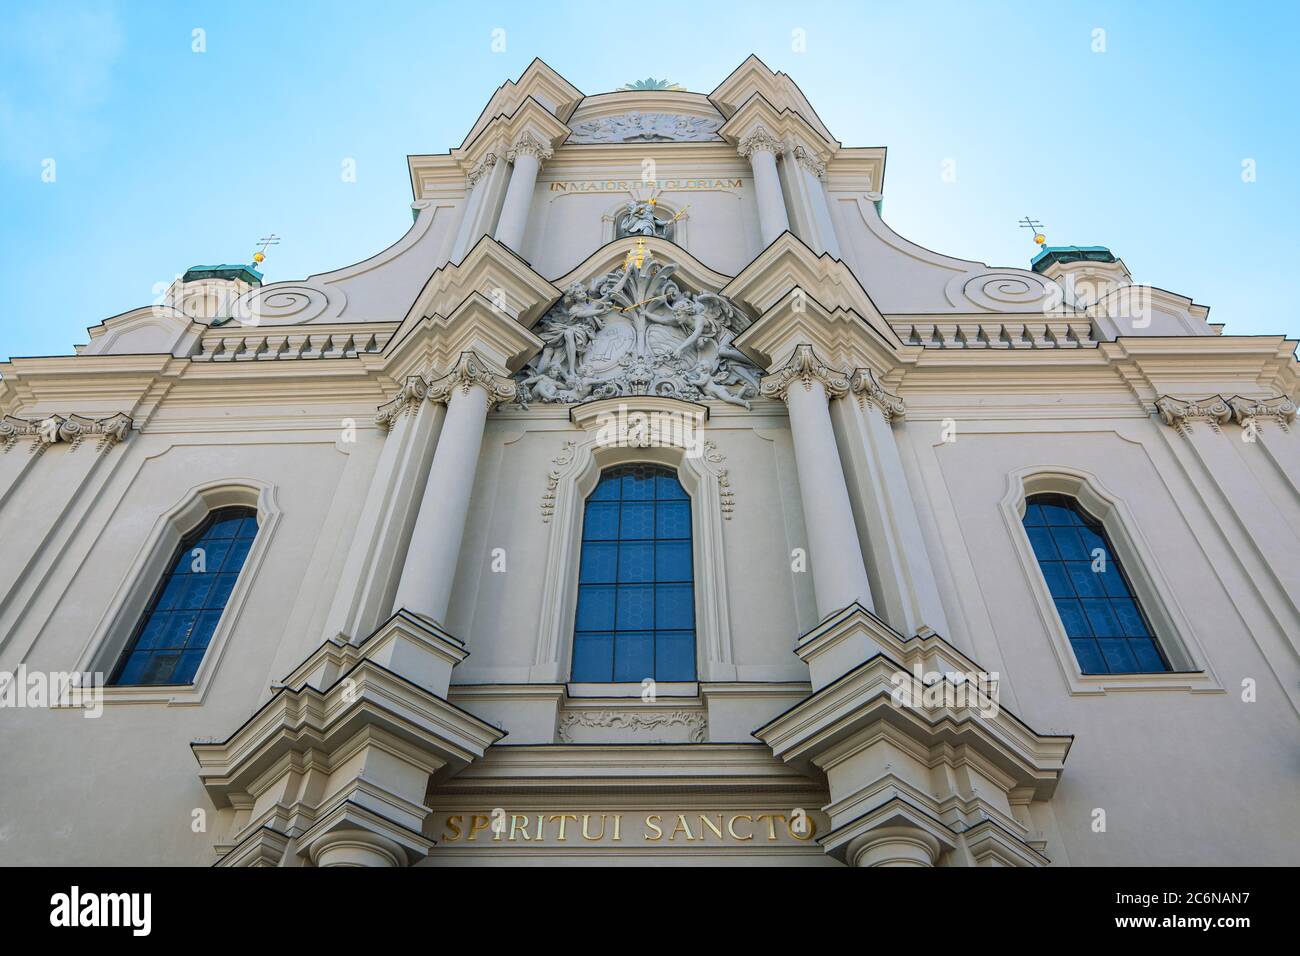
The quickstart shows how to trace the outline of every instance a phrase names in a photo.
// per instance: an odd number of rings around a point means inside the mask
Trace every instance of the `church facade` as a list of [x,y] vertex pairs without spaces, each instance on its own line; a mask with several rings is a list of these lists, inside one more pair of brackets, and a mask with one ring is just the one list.
[[413,226],[395,245],[357,264],[295,282],[264,282],[256,263],[191,267],[161,301],[100,322],[74,354],[0,363],[0,748],[10,772],[0,793],[0,860],[13,865],[388,866],[659,864],[1009,866],[1297,864],[1296,746],[1300,720],[1300,380],[1291,339],[1225,334],[1191,298],[1136,282],[1108,248],[1045,245],[1027,268],[992,267],[922,248],[881,219],[886,150],[841,145],[793,81],[751,56],[706,96],[661,84],[587,96],[539,60],[497,89],[460,147],[410,158]]

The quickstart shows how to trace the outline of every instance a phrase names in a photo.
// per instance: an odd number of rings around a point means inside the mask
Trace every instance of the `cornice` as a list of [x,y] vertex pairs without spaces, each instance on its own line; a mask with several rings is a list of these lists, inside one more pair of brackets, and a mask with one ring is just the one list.
[[799,147],[808,159],[823,166],[840,150],[840,143],[825,135],[796,110],[776,107],[762,93],[756,92],[742,104],[720,129],[718,133],[728,141],[736,144],[741,154],[746,156],[754,149],[765,149],[779,155]]

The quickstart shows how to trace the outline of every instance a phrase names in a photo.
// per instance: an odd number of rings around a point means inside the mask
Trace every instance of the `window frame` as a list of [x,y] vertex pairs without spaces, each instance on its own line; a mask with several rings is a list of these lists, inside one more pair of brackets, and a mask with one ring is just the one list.
[[[1106,489],[1097,476],[1074,468],[1023,468],[1012,473],[1000,509],[1027,584],[1071,695],[1097,695],[1120,691],[1181,690],[1196,693],[1224,693],[1189,617],[1183,612],[1170,583],[1126,502]],[[1027,499],[1038,494],[1059,494],[1076,499],[1082,510],[1100,524],[1114,556],[1125,573],[1133,594],[1146,616],[1154,636],[1172,670],[1166,672],[1083,674],[1023,524]]]
[[108,685],[106,681],[102,691],[105,704],[125,703],[202,704],[230,639],[245,609],[252,588],[281,518],[274,485],[255,479],[241,478],[206,482],[190,489],[174,506],[159,516],[120,580],[118,586],[81,652],[75,669],[107,676],[114,674],[171,562],[184,539],[198,528],[210,512],[226,506],[242,506],[256,509],[258,530],[191,685]]
[[[578,579],[575,594],[573,631],[569,664],[571,681],[589,683],[639,684],[648,678],[660,683],[690,683],[698,680],[699,665],[697,628],[695,617],[696,594],[695,579],[695,539],[692,500],[676,469],[654,462],[625,462],[602,469],[593,488],[584,498],[579,532]],[[587,535],[591,505],[607,499],[596,499],[596,493],[604,482],[625,477],[621,472],[638,467],[651,469],[657,486],[657,478],[664,477],[674,481],[683,498],[661,498],[656,490],[654,497],[647,500],[653,503],[655,528],[648,539],[623,538],[621,524],[617,535],[607,542],[616,544],[616,565],[621,565],[622,545],[634,540],[651,543],[651,562],[655,569],[650,585],[657,616],[659,584],[688,584],[690,588],[691,622],[690,629],[692,673],[689,677],[661,677],[658,673],[658,643],[660,633],[684,633],[687,628],[618,628],[617,617],[608,632],[611,639],[611,678],[585,678],[580,681],[573,677],[574,660],[580,631],[578,613],[581,607],[583,588],[614,587],[616,610],[618,589],[623,583],[617,570],[613,583],[583,583],[582,574],[589,544],[603,543],[605,539],[589,539]],[[653,642],[651,672],[632,678],[621,679],[616,676],[620,633],[626,636],[635,633],[651,633]],[[687,541],[690,553],[690,576],[684,581],[658,582],[657,546],[660,541]],[[661,501],[670,503],[675,501],[685,505],[689,524],[687,537],[662,538],[658,532],[658,506]],[[621,509],[628,500],[620,486],[617,501]],[[604,633],[598,629],[590,633]]]
[[[194,681],[180,682],[175,681],[151,683],[117,683],[117,679],[126,668],[137,647],[138,641],[158,609],[157,605],[174,578],[176,565],[186,553],[192,551],[216,523],[230,519],[238,511],[241,518],[251,517],[257,521],[256,508],[245,505],[225,505],[207,512],[197,525],[183,536],[161,575],[131,635],[125,643],[115,665],[109,673],[104,686],[123,687],[187,688],[193,686]],[[230,601],[228,594],[220,609],[223,618]],[[260,525],[250,542],[249,554],[260,530]],[[248,559],[247,553],[236,575],[241,574]],[[203,657],[206,658],[212,637],[203,649]],[[204,608],[209,612],[217,608]]]

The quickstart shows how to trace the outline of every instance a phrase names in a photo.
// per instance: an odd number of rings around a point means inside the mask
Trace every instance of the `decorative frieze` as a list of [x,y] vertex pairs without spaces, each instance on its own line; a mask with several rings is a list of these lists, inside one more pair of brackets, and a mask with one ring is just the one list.
[[[574,710],[565,712],[560,718],[557,725],[557,738],[566,744],[574,742],[573,729],[577,727],[626,731],[639,737],[664,727],[679,726],[684,727],[689,743],[702,743],[706,740],[707,720],[702,711],[675,711],[653,712],[618,710]],[[663,742],[657,739],[651,742]]]
[[849,379],[842,373],[826,366],[818,359],[810,344],[802,344],[797,346],[793,356],[785,366],[764,377],[761,384],[761,393],[766,397],[774,397],[786,402],[790,387],[797,383],[809,391],[814,380],[822,384],[828,399],[839,397],[847,394],[850,388]]
[[74,452],[86,437],[96,437],[96,452],[102,452],[123,440],[132,427],[133,420],[123,412],[97,420],[74,414],[65,417],[56,414],[33,420],[7,416],[0,420],[0,451],[7,453],[20,438],[32,439],[31,453],[37,456],[54,443],[65,442]]
[[642,143],[649,142],[684,142],[716,140],[722,121],[716,118],[667,113],[628,112],[623,114],[601,117],[574,125],[566,142],[570,144]]
[[784,142],[770,133],[766,128],[760,125],[738,142],[738,152],[740,156],[747,158],[756,152],[768,152],[776,156],[781,155],[785,149]]
[[903,401],[896,395],[887,391],[880,385],[871,369],[867,368],[858,368],[850,379],[850,389],[857,397],[860,404],[870,403],[879,409],[886,421],[891,423],[902,418],[906,410]]
[[416,410],[421,402],[425,400],[428,390],[428,385],[420,375],[408,376],[394,398],[378,409],[375,418],[376,424],[386,429],[390,429],[405,415]]
[[1226,401],[1236,421],[1244,427],[1252,423],[1258,424],[1261,420],[1272,422],[1285,431],[1289,430],[1289,425],[1294,422],[1297,414],[1297,404],[1287,396],[1283,395],[1266,399],[1248,399],[1237,395]]
[[480,386],[489,394],[490,405],[516,401],[517,387],[515,382],[509,378],[497,374],[473,351],[462,353],[456,364],[446,374],[430,383],[427,392],[428,400],[445,404],[457,388],[466,394],[473,386]]
[[1233,412],[1225,399],[1218,394],[1202,398],[1185,400],[1167,396],[1161,396],[1156,399],[1155,406],[1157,412],[1164,423],[1176,429],[1181,434],[1185,434],[1193,422],[1205,422],[1216,432],[1231,420]]

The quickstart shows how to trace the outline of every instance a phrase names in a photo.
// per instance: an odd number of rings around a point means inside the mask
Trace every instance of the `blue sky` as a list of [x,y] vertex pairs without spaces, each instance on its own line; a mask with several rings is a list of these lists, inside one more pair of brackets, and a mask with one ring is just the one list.
[[[395,241],[410,225],[407,153],[440,152],[459,144],[493,91],[539,55],[585,93],[599,93],[652,74],[707,93],[751,52],[794,78],[844,145],[889,147],[883,215],[902,234],[941,253],[1024,267],[1035,247],[1016,221],[1028,213],[1044,221],[1052,244],[1107,244],[1142,281],[1193,297],[1231,334],[1300,334],[1295,288],[1300,245],[1294,222],[1300,209],[1297,41],[1300,4],[1156,3],[683,3],[309,3],[0,2],[0,277],[6,300],[0,318],[0,357],[69,353],[91,324],[154,299],[154,288],[196,263],[247,261],[258,237],[273,231],[284,239],[266,262],[267,281],[298,278],[361,260]],[[356,160],[356,182],[343,182],[342,162]],[[192,52],[194,29],[204,30],[207,52]],[[492,50],[492,31],[504,29],[505,51]],[[1254,160],[1255,182],[1242,181],[1244,160]],[[804,30],[806,51],[793,50],[794,30]],[[943,179],[946,159],[954,161],[955,182]],[[55,181],[42,181],[52,158]]]

